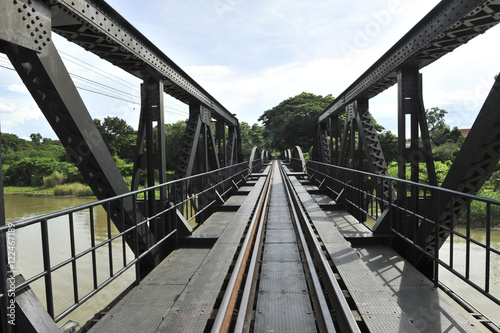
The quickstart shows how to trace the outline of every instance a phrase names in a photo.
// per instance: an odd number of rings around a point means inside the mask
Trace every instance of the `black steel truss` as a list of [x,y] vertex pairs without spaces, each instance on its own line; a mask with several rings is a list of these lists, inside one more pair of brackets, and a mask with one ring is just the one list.
[[[208,93],[105,2],[101,0],[20,0],[3,1],[0,13],[0,52],[7,54],[12,63],[75,163],[98,198],[103,199],[125,193],[129,191],[64,65],[52,41],[51,33],[55,32],[143,80],[141,88],[141,109],[132,188],[137,188],[141,169],[147,170],[148,185],[154,185],[156,172],[162,184],[166,181],[165,143],[163,109],[163,92],[167,93],[190,105],[190,116],[180,160],[178,175],[184,176],[193,174],[195,160],[204,161],[199,170],[204,171],[216,169],[223,165],[231,165],[243,160],[238,120]],[[152,216],[159,208],[167,204],[166,192],[161,192],[159,203],[152,190],[145,205],[139,205],[125,198],[120,206],[111,206],[113,220],[120,231],[127,229],[136,221],[142,221],[143,215]],[[162,222],[153,221],[138,230],[138,248],[133,241],[135,235],[131,234],[127,240],[138,256],[155,243],[155,236],[162,237],[169,227]],[[141,274],[147,273],[162,258],[161,249],[157,249],[143,259]],[[215,137],[212,128],[212,118],[217,120],[219,131]],[[229,141],[226,145],[225,125],[229,127]],[[221,157],[227,163],[220,163]],[[154,131],[156,125],[159,131]]]
[[[16,45],[3,42],[2,47],[26,86],[75,164],[98,199],[104,199],[129,192],[128,188],[114,161],[96,127],[68,73],[54,45],[50,42],[45,46],[43,52],[39,53]],[[109,207],[110,213],[117,228],[121,231],[125,230],[134,225],[135,221],[142,221],[142,216],[132,201],[125,198],[122,205],[114,204]],[[126,239],[130,247],[138,255],[154,244],[155,238],[148,227],[140,228],[138,238],[139,248],[136,248],[133,237]],[[146,257],[143,273],[147,273],[160,258],[156,254]]]
[[138,77],[143,78],[144,71],[151,67],[164,81],[164,92],[188,104],[201,103],[212,110],[214,118],[223,120],[227,123],[237,125],[237,118],[225,108],[160,50],[103,0],[51,0],[52,24],[52,30],[63,37]]
[[331,154],[330,144],[329,142],[328,127],[326,123],[321,123],[317,125],[317,135],[316,137],[320,140],[316,140],[315,149],[318,149],[318,152],[317,160],[321,161],[325,163],[332,163]]
[[317,124],[323,122],[330,116],[343,113],[345,106],[359,98],[372,98],[396,83],[399,70],[405,67],[415,67],[420,69],[426,66],[494,26],[500,22],[500,0],[441,0],[438,5],[351,85],[330,104],[316,119]]
[[[500,160],[500,78],[497,78],[466,139],[461,148],[441,187],[469,194],[475,195],[479,192],[486,180],[488,180]],[[459,197],[449,197],[433,202],[433,208],[438,214],[440,224],[452,229],[454,225],[466,210],[469,204],[466,199]],[[431,227],[422,224],[418,231],[419,242],[428,252],[433,253],[436,246],[439,250],[449,235],[449,231],[445,229],[439,229],[439,238],[436,240],[430,231]]]
[[[415,182],[419,182],[419,164],[425,162],[430,185],[437,186],[437,181],[433,157],[422,94],[422,77],[417,68],[403,68],[398,75],[398,132],[400,133],[398,137],[398,177],[402,179],[406,179],[406,167],[409,163],[411,167],[411,180]],[[407,115],[410,115],[410,147],[406,147],[406,125]]]

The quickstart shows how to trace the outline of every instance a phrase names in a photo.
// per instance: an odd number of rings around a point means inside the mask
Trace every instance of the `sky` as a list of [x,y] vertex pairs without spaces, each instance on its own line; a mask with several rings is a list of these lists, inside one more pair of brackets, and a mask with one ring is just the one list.
[[[151,0],[145,1],[107,0],[111,6],[140,31],[242,122],[257,123],[260,115],[286,99],[305,92],[321,95],[338,96],[440,1],[434,0],[307,0],[275,0],[271,1],[253,0]],[[470,129],[499,71],[500,47],[500,25],[496,27],[423,69],[424,104],[426,108],[438,107],[449,111],[445,121],[451,126]],[[139,121],[140,80],[56,35],[53,39],[92,117],[101,119],[107,116],[120,117],[136,129]],[[28,140],[31,133],[39,133],[44,137],[57,138],[41,112],[29,94],[5,55],[0,54],[0,122],[2,132],[15,134]],[[397,134],[397,91],[395,86],[370,100],[370,110],[376,120],[387,129]],[[188,106],[166,95],[165,100],[165,120],[168,124],[188,118]]]

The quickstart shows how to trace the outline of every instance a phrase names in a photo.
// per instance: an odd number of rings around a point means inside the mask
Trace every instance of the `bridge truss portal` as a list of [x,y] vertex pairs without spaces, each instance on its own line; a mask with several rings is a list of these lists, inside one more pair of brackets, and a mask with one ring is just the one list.
[[[149,187],[155,184],[155,172],[160,174],[160,183],[166,182],[165,137],[164,131],[153,131],[153,127],[164,128],[163,103],[163,92],[189,105],[190,113],[176,177],[181,178],[235,164],[243,161],[238,120],[195,81],[103,0],[1,0],[0,5],[0,52],[5,53],[69,154],[98,199],[104,199],[130,192],[65,67],[58,51],[52,41],[52,33],[56,33],[142,80],[141,89],[141,108],[132,189],[137,189],[140,170],[146,170]],[[146,211],[153,216],[157,207],[167,206],[168,200],[167,193],[161,192],[159,205],[153,192],[146,208],[128,200],[110,207],[115,224],[120,231],[130,228],[137,215],[144,215]],[[137,255],[144,252],[148,244],[155,244],[155,239],[161,239],[169,230],[152,231],[146,226],[138,230],[139,247]],[[159,249],[143,260],[144,275],[165,256]],[[216,129],[214,136],[213,125]]]
[[[398,84],[398,178],[406,179],[407,166],[410,166],[410,180],[419,183],[419,165],[425,164],[431,186],[437,184],[423,100],[421,69],[439,59],[500,22],[500,0],[443,0],[326,108],[316,119],[316,134],[313,159],[320,162],[360,169],[384,176],[388,174],[388,168],[369,110],[369,100],[393,85]],[[500,160],[500,104],[499,95],[500,83],[497,79],[461,150],[442,185],[446,188],[476,195]],[[448,228],[441,229],[437,240],[431,235],[430,226],[422,222],[415,235],[404,235],[411,239],[416,236],[421,247],[432,253],[443,244],[449,234],[449,228],[465,210],[468,202],[447,200],[420,200],[419,193],[402,191],[395,193],[388,183],[378,187],[385,202],[406,200],[420,210],[431,209],[439,211],[440,222]],[[374,227],[374,233],[386,233],[391,222],[385,213],[381,215]],[[428,260],[422,259],[420,264],[422,271],[433,272]],[[410,249],[401,249],[410,257],[415,255]],[[408,136],[411,142],[407,147]],[[387,206],[380,208],[387,211]]]

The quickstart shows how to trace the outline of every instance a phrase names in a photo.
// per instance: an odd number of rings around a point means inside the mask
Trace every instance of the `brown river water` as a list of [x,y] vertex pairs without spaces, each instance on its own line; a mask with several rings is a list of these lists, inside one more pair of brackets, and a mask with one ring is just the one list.
[[[5,195],[5,202],[7,223],[12,223],[39,215],[89,203],[92,199],[65,197],[44,197],[17,195]],[[40,231],[38,225],[16,231],[16,270],[26,278],[33,276],[43,271]],[[130,269],[94,297],[58,323],[62,325],[68,320],[76,321],[82,325],[96,313],[102,309],[135,280],[134,270]],[[446,285],[471,303],[496,323],[500,323],[500,307],[487,300],[444,269],[440,269],[440,278]],[[68,222],[64,219],[60,220],[56,219],[49,224],[49,234],[52,266],[69,258],[70,251]],[[71,265],[54,272],[53,278],[55,311],[57,315],[73,303],[73,289]],[[90,255],[86,255],[77,261],[79,298],[92,291],[93,283]],[[77,253],[90,246],[89,213],[80,213],[74,215]],[[471,279],[479,285],[484,285],[485,251],[477,246],[471,246]],[[491,294],[500,297],[500,256],[492,254],[490,262],[491,267],[490,280]],[[97,251],[97,260],[98,282],[100,283],[109,277],[108,250],[106,246]],[[465,241],[454,237],[454,268],[460,272],[465,272]],[[96,224],[96,244],[107,238],[107,228],[106,215],[103,209],[99,208],[94,213]],[[114,273],[123,267],[122,241],[113,241],[113,267]],[[44,305],[45,299],[43,279],[31,286]],[[500,230],[491,231],[491,244],[493,248],[500,249]],[[486,235],[484,230],[473,230],[470,235],[479,241],[485,242]],[[448,263],[450,245],[448,241],[440,251],[440,257]],[[126,253],[128,261],[134,257],[132,253],[127,247]],[[465,233],[465,229],[458,229],[459,232]],[[112,233],[116,234],[117,230],[113,228]]]

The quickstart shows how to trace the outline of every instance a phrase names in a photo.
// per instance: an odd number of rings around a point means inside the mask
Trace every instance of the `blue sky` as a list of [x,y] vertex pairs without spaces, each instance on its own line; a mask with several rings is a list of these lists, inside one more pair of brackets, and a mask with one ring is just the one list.
[[[107,1],[122,15],[242,121],[254,124],[263,112],[275,106],[285,99],[304,92],[337,96],[384,53],[440,1],[434,0],[367,0],[349,1],[315,0],[302,1],[294,0],[255,1],[241,0],[183,0],[152,0],[146,1],[111,0]],[[490,31],[424,69],[424,101],[426,109],[435,106],[448,110],[447,123],[464,128],[471,126],[499,70],[500,49],[497,42],[500,38],[500,27],[494,27]],[[61,53],[70,73],[78,76],[75,81],[92,116],[101,119],[106,116],[116,116],[124,119],[136,129],[139,117],[139,80],[60,38],[54,37],[54,41]],[[25,138],[31,133],[41,133],[43,137],[57,138],[14,71],[0,67],[0,117],[2,132],[13,133]],[[371,111],[379,123],[396,133],[397,92],[394,86],[369,102]],[[175,100],[166,98],[165,116],[167,123],[187,119],[187,106]],[[4,55],[0,55],[0,66],[11,67]],[[119,97],[113,98],[86,91],[90,89]],[[104,84],[104,88],[88,80]]]

